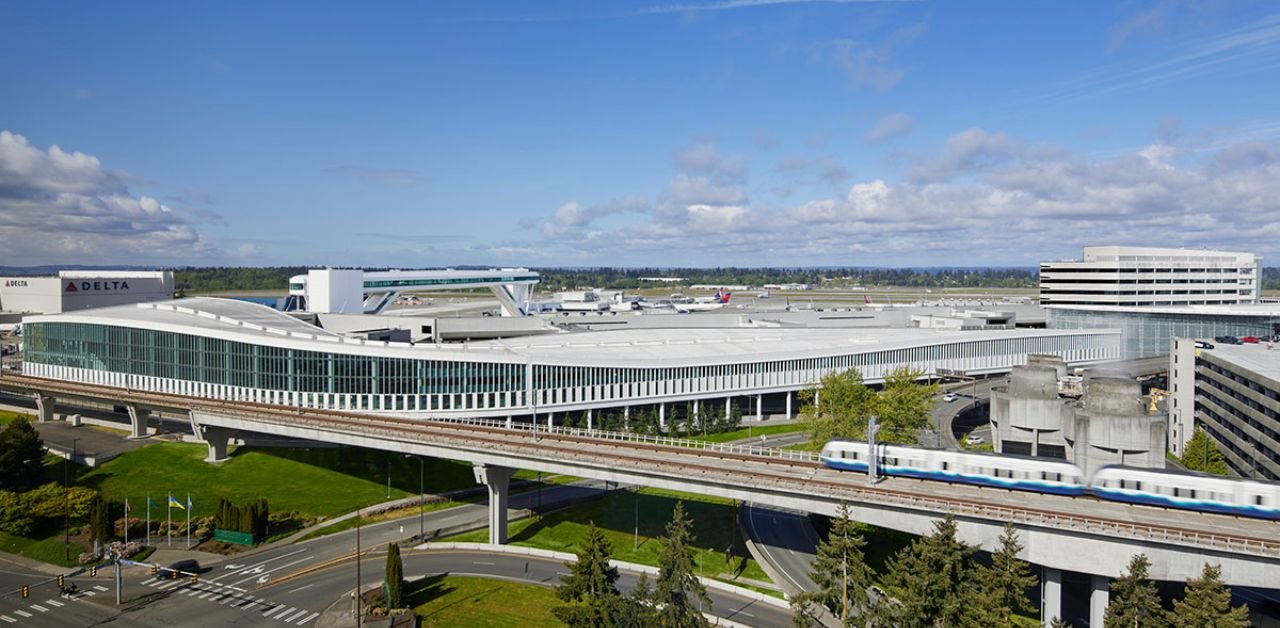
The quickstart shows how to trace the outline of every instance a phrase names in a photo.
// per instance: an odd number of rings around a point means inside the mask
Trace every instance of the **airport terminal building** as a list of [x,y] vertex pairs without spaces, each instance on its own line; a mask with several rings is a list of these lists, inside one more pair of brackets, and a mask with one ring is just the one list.
[[26,318],[24,374],[108,386],[219,399],[421,417],[476,416],[500,418],[657,405],[660,410],[672,402],[753,397],[783,393],[790,415],[792,393],[810,386],[828,372],[858,367],[867,383],[878,383],[892,369],[908,365],[931,374],[943,368],[975,375],[1006,372],[1033,354],[1057,355],[1072,367],[1119,360],[1122,349],[1118,330],[986,330],[729,328],[641,330],[565,333],[452,344],[395,343],[342,336],[257,304],[220,299],[192,298]]
[[51,314],[124,304],[172,299],[175,295],[173,271],[132,271],[96,270],[92,271],[62,271],[56,276],[13,276],[0,278],[0,312],[40,314]]

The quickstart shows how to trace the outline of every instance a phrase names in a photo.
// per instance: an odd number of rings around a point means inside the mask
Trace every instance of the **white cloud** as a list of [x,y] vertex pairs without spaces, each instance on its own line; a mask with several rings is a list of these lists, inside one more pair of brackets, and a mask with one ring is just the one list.
[[213,247],[193,229],[187,219],[152,197],[131,195],[122,174],[104,169],[97,158],[80,152],[67,153],[55,145],[44,151],[31,145],[24,136],[0,130],[0,241],[5,242],[5,263],[37,264],[75,261],[79,263],[115,263],[161,260],[169,263],[197,259],[213,252]]
[[826,45],[829,57],[843,73],[851,86],[869,88],[882,94],[897,85],[906,76],[906,71],[894,61],[893,56],[897,49],[919,37],[926,29],[923,24],[915,24],[897,30],[883,41],[874,43],[850,39],[840,39]]
[[908,114],[901,112],[895,112],[886,115],[879,120],[862,136],[861,141],[865,144],[878,144],[908,133],[914,128],[915,120]]
[[675,152],[674,161],[679,170],[688,174],[709,176],[721,181],[739,181],[745,178],[747,173],[747,165],[745,157],[741,155],[725,155],[720,153],[716,141],[709,139],[701,139]]
[[[1100,242],[1166,246],[1207,246],[1254,251],[1273,258],[1280,250],[1280,145],[1255,141],[1237,144],[1207,155],[1160,142],[1102,159],[1059,147],[974,127],[952,136],[930,153],[916,157],[900,178],[883,177],[851,182],[833,197],[804,199],[784,206],[753,203],[743,185],[719,184],[708,178],[680,173],[667,184],[652,212],[642,212],[617,225],[589,230],[590,243],[608,244],[608,257],[583,255],[582,263],[646,263],[767,265],[790,264],[1034,264],[1040,260],[1078,255],[1079,247]],[[815,172],[819,159],[795,159],[787,172]],[[578,217],[577,212],[565,210],[565,218]]]

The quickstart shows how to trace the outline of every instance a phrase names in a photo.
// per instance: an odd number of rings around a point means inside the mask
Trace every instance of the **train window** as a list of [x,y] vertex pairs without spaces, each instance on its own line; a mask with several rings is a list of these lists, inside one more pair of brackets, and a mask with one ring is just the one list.
[[949,470],[949,464],[946,460],[941,463],[941,468],[944,472],[945,471]]
[[1122,489],[1127,489],[1127,481],[1124,479],[1120,479],[1119,482],[1119,488]]
[[1173,496],[1176,497],[1181,497],[1182,495],[1182,489],[1178,487],[1173,487]]
[[1263,504],[1263,497],[1260,495],[1256,495],[1258,496],[1254,496],[1254,501],[1256,506],[1262,506]]
[[1189,496],[1192,500],[1197,498],[1197,491],[1194,489],[1190,489],[1189,492]]
[[1135,490],[1139,491],[1143,490],[1142,483],[1141,481],[1135,481],[1134,486]]

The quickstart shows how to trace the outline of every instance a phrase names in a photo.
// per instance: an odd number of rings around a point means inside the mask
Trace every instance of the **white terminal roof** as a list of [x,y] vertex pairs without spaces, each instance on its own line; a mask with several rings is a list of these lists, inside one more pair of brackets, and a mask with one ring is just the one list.
[[55,322],[105,324],[210,336],[232,340],[300,349],[393,357],[592,366],[688,366],[827,356],[992,339],[1033,338],[1043,336],[1094,335],[1108,330],[986,330],[806,328],[744,328],[642,329],[560,333],[509,339],[447,344],[422,343],[414,345],[343,337],[262,305],[242,301],[198,297],[133,305],[105,307],[64,314],[26,317],[25,322]]
[[1237,365],[1276,382],[1280,382],[1280,347],[1273,348],[1274,343],[1248,343],[1240,345],[1233,345],[1214,341],[1210,339],[1204,339],[1215,345],[1213,350],[1202,350],[1201,355],[1210,354],[1232,364]]

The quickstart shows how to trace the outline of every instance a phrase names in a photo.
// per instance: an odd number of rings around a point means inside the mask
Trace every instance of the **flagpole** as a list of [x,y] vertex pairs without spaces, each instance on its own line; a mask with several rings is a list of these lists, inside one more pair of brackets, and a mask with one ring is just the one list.
[[189,492],[187,493],[187,506],[186,510],[187,518],[187,549],[191,549],[191,505],[192,505]]
[[126,546],[128,544],[129,522],[129,504],[127,495],[124,500],[124,542]]
[[151,501],[150,495],[148,492],[146,500],[146,511],[147,515],[146,524],[146,545],[150,547],[151,541],[150,533],[151,529]]
[[168,546],[172,546],[172,529],[171,524],[172,498],[171,493],[167,493],[167,498],[167,542]]

